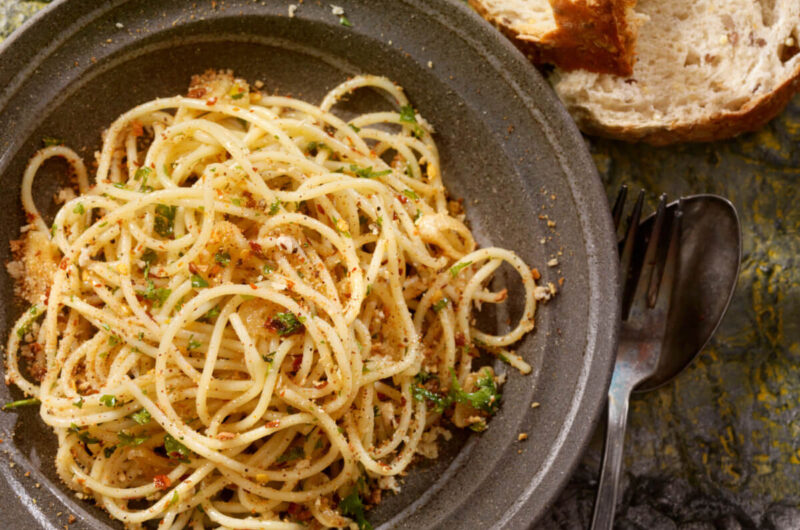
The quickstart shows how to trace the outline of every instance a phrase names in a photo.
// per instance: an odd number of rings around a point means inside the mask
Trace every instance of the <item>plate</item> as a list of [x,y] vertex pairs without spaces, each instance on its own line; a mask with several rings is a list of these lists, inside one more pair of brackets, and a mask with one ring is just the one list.
[[[328,4],[304,1],[290,18],[289,2],[211,1],[177,3],[119,0],[94,4],[75,1],[54,2],[0,48],[0,144],[0,212],[3,237],[0,258],[10,260],[7,240],[16,238],[23,220],[18,187],[26,162],[47,135],[65,139],[89,162],[99,145],[100,132],[122,112],[142,101],[185,92],[190,76],[210,68],[229,68],[250,81],[263,80],[265,90],[317,102],[327,90],[357,72],[385,75],[403,86],[416,109],[434,125],[445,183],[453,196],[464,198],[468,219],[479,242],[511,248],[542,272],[544,282],[563,283],[556,298],[536,311],[537,328],[517,349],[535,368],[531,375],[508,374],[501,411],[482,435],[457,436],[437,461],[423,461],[408,472],[399,495],[384,495],[384,502],[368,516],[380,528],[524,528],[532,525],[558,494],[580,456],[601,412],[614,356],[617,328],[617,258],[606,197],[582,138],[549,87],[523,57],[484,21],[457,0],[340,1],[350,25],[344,25]],[[78,500],[59,481],[52,466],[56,438],[31,409],[0,415],[0,446],[10,464],[0,464],[0,492],[4,519],[18,521],[14,527],[62,528],[71,513],[78,519],[70,528],[120,528],[90,503]],[[37,198],[43,211],[55,212],[51,199],[59,185],[59,162],[52,162],[37,177]],[[0,306],[0,327],[4,337],[22,307],[16,302]],[[382,103],[376,94],[351,100],[350,111]],[[0,292],[4,300],[13,301],[12,280],[0,270]],[[492,316],[501,327],[517,306],[512,296],[508,311]],[[1,386],[0,401],[20,398],[19,391]],[[555,256],[558,266],[545,266]]]

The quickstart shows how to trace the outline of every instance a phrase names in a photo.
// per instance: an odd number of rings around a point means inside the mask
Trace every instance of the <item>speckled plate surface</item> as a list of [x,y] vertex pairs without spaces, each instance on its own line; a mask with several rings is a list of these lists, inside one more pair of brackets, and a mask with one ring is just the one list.
[[[518,52],[458,0],[340,1],[352,26],[343,26],[328,4],[304,2],[290,19],[287,1],[168,2],[117,0],[99,3],[56,1],[0,47],[0,212],[2,236],[0,259],[9,260],[7,240],[15,238],[23,221],[18,188],[24,166],[46,135],[63,138],[88,160],[99,144],[101,130],[122,112],[141,101],[184,92],[190,76],[209,68],[232,68],[241,77],[265,82],[265,89],[314,101],[349,75],[360,73],[384,74],[403,85],[414,106],[435,126],[445,182],[454,196],[466,199],[468,218],[480,243],[509,247],[542,271],[545,283],[566,279],[556,299],[537,311],[537,328],[517,349],[536,367],[531,375],[508,374],[502,409],[482,435],[456,437],[439,460],[422,462],[409,472],[400,495],[388,496],[368,517],[381,528],[527,528],[544,512],[571,473],[601,412],[615,350],[617,322],[617,258],[606,198],[582,138],[548,86]],[[77,500],[57,479],[52,461],[57,440],[32,409],[0,414],[1,461],[0,500],[3,526],[11,528],[62,528],[72,513],[77,519],[70,529],[118,527],[90,503]],[[58,184],[59,164],[54,161],[37,178],[37,197],[43,211],[55,212],[50,200]],[[0,309],[0,328],[4,336],[22,307],[13,300],[11,279],[0,270],[3,303]],[[381,103],[379,96],[368,94],[350,102],[351,111]],[[520,306],[512,295],[508,311],[493,316],[502,325]],[[0,402],[22,397],[18,391],[0,386]],[[516,440],[523,431],[530,437],[524,443]],[[544,265],[555,256],[559,266]]]

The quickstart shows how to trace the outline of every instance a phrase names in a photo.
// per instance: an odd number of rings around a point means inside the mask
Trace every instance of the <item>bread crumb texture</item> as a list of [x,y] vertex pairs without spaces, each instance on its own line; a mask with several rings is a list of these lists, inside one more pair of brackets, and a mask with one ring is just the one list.
[[670,2],[662,0],[641,0],[635,9],[646,18],[638,33],[637,59],[632,76],[625,77],[581,71],[567,72],[557,69],[549,80],[583,131],[628,140],[643,140],[655,144],[665,144],[684,140],[705,141],[720,139],[759,128],[780,112],[800,86],[800,0],[685,0]]

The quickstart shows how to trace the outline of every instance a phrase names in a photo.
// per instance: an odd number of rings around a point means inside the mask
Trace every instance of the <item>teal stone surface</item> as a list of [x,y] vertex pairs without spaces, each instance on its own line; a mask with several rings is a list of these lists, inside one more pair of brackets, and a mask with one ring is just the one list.
[[[655,147],[594,138],[586,138],[611,201],[622,183],[647,189],[650,209],[662,191],[674,198],[694,193],[714,193],[727,197],[736,205],[742,221],[744,246],[741,274],[732,304],[717,334],[692,365],[673,382],[653,392],[637,395],[632,401],[625,450],[623,491],[619,502],[616,528],[626,530],[736,530],[741,529],[800,530],[800,96],[777,118],[757,132],[722,142]],[[548,529],[589,528],[604,434],[601,427],[566,490],[538,526]],[[47,3],[0,0],[0,41]]]

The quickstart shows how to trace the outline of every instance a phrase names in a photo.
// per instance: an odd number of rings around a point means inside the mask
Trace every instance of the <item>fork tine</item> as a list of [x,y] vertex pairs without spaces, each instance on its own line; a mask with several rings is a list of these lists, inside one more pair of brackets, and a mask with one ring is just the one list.
[[641,272],[637,282],[632,301],[631,312],[640,312],[644,310],[646,305],[652,307],[649,303],[648,294],[654,281],[658,284],[657,273],[658,269],[657,265],[659,242],[666,216],[666,194],[662,194],[660,199],[642,264]]
[[615,231],[619,230],[621,220],[623,212],[628,190],[628,185],[623,184],[620,188],[612,210],[612,216],[614,224]]
[[622,308],[623,312],[622,317],[624,321],[627,317],[630,306],[632,291],[631,287],[634,281],[633,258],[636,235],[640,221],[645,194],[643,189],[640,191],[630,217],[626,233],[623,240],[620,261],[620,268],[621,272],[620,277],[620,291],[622,294]]
[[674,214],[670,231],[669,247],[667,253],[660,285],[656,284],[654,289],[651,283],[651,290],[648,294],[648,301],[649,305],[657,310],[662,311],[665,316],[668,312],[674,283],[678,273],[678,269],[683,211],[683,199],[680,199],[677,206]]

